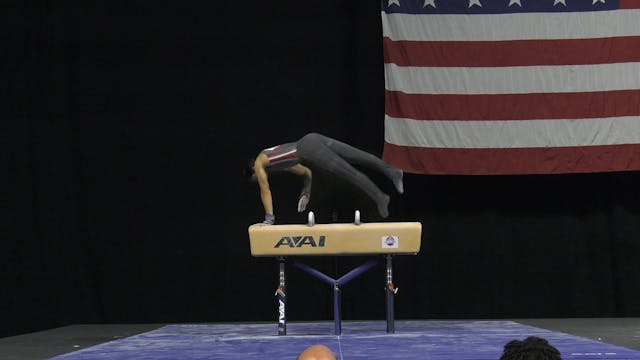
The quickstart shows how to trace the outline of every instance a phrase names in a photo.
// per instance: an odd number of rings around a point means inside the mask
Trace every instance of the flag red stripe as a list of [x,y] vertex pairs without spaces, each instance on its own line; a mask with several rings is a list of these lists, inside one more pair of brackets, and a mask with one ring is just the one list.
[[433,174],[493,175],[516,174],[539,174],[623,171],[635,171],[640,170],[640,144],[573,147],[490,149],[462,149],[428,148],[398,146],[385,142],[383,156],[383,161],[400,168],[409,173]]
[[439,94],[407,94],[402,92],[386,90],[385,99],[385,111],[387,115],[397,118],[405,118],[421,120],[517,120],[540,119],[567,119],[635,116],[640,115],[640,90],[626,90],[602,92],[535,94],[463,95]]
[[384,63],[392,63],[403,66],[456,67],[530,66],[535,65],[561,65],[602,64],[640,61],[640,36],[587,39],[492,41],[394,41],[387,37],[384,38]]
[[620,3],[619,8],[622,9],[639,9],[640,7],[640,1],[636,0],[620,0]]

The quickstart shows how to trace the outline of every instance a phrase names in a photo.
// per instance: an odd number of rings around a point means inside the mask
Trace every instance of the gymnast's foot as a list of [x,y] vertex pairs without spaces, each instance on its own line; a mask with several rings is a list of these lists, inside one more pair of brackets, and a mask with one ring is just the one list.
[[378,211],[381,217],[386,218],[389,214],[388,210],[388,206],[390,199],[389,195],[384,194],[383,198],[377,203]]
[[403,180],[403,171],[400,169],[395,169],[392,178],[393,183],[396,189],[399,194],[403,194],[404,193]]

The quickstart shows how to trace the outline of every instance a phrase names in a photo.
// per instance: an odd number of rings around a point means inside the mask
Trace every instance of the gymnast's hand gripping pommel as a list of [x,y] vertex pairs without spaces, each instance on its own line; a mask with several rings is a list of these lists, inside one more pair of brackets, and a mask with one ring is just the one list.
[[265,213],[264,225],[271,225],[275,223],[275,217],[268,176],[269,172],[282,171],[287,171],[303,177],[303,187],[298,199],[297,212],[303,212],[311,200],[312,168],[321,169],[348,182],[352,185],[364,191],[366,195],[376,203],[379,215],[385,219],[388,215],[388,205],[391,198],[379,189],[366,175],[356,169],[353,165],[365,167],[380,172],[391,180],[397,192],[403,194],[403,171],[392,166],[375,156],[347,144],[316,133],[309,133],[296,142],[287,143],[262,150],[253,162],[252,167],[253,175],[259,186],[261,199]]

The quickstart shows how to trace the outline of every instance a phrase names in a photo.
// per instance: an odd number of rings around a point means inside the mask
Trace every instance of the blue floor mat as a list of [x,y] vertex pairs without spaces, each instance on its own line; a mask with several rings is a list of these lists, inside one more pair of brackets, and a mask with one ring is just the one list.
[[52,358],[58,360],[103,359],[113,360],[136,359],[221,359],[230,360],[265,359],[294,360],[301,351],[312,344],[324,344],[333,350],[339,359],[347,360],[418,359],[441,360],[497,360],[501,355],[504,344],[511,340],[534,336],[545,338],[561,352],[563,359],[579,359],[640,360],[640,352],[622,347],[563,333],[546,330],[510,321],[396,321],[394,334],[386,334],[386,323],[382,321],[342,322],[342,336],[333,335],[334,322],[306,323],[287,323],[287,336],[277,336],[277,324],[216,324],[170,325],[149,332]]

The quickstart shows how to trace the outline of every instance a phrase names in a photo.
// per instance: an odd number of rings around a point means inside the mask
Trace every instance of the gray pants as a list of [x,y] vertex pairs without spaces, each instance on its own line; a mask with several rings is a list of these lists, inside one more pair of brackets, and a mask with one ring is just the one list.
[[[377,204],[380,215],[384,217],[388,217],[388,210],[389,196],[380,190],[366,175],[354,168],[351,164],[366,167],[380,172],[393,181],[397,188],[402,184],[402,171],[386,163],[379,158],[371,154],[339,141],[316,133],[311,133],[301,138],[297,143],[297,155],[303,164],[307,164],[311,167],[319,168],[343,179],[362,190]],[[396,184],[400,181],[400,185]]]

